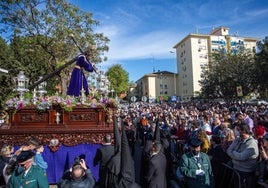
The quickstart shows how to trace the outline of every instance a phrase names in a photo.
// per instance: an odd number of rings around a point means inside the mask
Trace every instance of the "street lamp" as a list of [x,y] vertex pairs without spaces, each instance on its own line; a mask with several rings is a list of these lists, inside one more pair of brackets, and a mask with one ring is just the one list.
[[[174,78],[173,77],[174,80],[174,94],[176,97],[176,57],[175,59],[175,65],[174,76],[173,74]],[[171,51],[169,52],[176,55],[174,51]]]
[[160,74],[160,95],[163,95],[163,80],[162,71]]

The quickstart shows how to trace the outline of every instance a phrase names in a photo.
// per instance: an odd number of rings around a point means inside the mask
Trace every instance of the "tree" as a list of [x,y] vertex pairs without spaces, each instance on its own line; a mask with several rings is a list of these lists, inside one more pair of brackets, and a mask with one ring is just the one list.
[[236,91],[237,86],[242,86],[243,91],[243,95],[245,96],[252,92],[256,89],[254,85],[254,66],[255,68],[254,54],[246,49],[241,49],[238,53],[234,54],[227,53],[216,53],[212,55],[212,61],[208,65],[203,71],[201,75],[201,79],[200,83],[202,88],[201,90],[204,95],[208,98],[219,98],[231,99],[236,96],[237,92]]
[[[6,33],[10,33],[10,37],[16,39],[23,36],[28,45],[24,46],[33,53],[42,54],[43,62],[42,60],[42,65],[46,67],[46,74],[56,69],[61,64],[71,58],[80,53],[78,49],[74,44],[69,35],[72,33],[83,50],[95,44],[96,47],[90,60],[95,63],[99,63],[107,59],[103,54],[103,52],[108,51],[108,45],[109,39],[101,33],[94,33],[94,28],[99,25],[98,21],[92,19],[92,14],[82,11],[77,7],[63,0],[50,0],[46,1],[40,0],[31,0],[33,1],[24,0],[10,1],[6,0],[0,2],[0,21],[4,26],[1,31]],[[66,81],[69,75],[69,71],[66,71],[66,74],[62,73],[57,75],[64,92],[66,91]],[[32,63],[32,58],[24,57],[23,66]],[[33,72],[31,76],[42,75],[42,70],[40,73],[37,68],[37,72]],[[18,45],[16,50],[22,50]],[[24,52],[24,56],[27,56],[28,54]],[[31,80],[32,83],[37,80]]]
[[129,76],[128,72],[125,71],[120,64],[116,64],[112,66],[111,66],[106,73],[106,75],[107,77],[110,82],[110,88],[114,90],[116,94],[117,95],[118,95],[127,91],[128,91],[129,87]]
[[0,67],[9,71],[8,74],[0,72],[0,83],[2,87],[0,87],[0,93],[1,91],[0,99],[1,103],[0,104],[0,109],[4,108],[3,107],[3,102],[6,101],[8,95],[11,95],[13,91],[14,87],[13,76],[11,76],[17,74],[17,72],[15,71],[17,67],[20,67],[20,63],[16,60],[13,57],[9,46],[4,39],[0,37]]
[[262,41],[257,42],[257,46],[260,51],[256,54],[255,59],[256,57],[256,69],[255,73],[256,77],[256,83],[258,86],[258,90],[260,94],[261,97],[266,97],[268,98],[267,90],[268,88],[268,79],[267,81],[268,73],[268,37],[264,37],[266,38]]

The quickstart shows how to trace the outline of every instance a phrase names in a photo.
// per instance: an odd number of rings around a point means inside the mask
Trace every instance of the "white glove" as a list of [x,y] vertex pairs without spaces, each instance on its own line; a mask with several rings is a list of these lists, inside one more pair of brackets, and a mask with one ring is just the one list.
[[197,176],[201,176],[205,175],[205,173],[202,169],[198,169],[197,171],[196,169],[196,174]]

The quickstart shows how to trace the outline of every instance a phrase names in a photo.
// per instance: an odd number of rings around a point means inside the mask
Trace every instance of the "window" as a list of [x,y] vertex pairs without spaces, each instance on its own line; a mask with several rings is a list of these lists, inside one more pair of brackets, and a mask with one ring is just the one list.
[[206,46],[202,45],[199,45],[198,51],[200,52],[202,50],[206,50]]
[[200,53],[199,58],[203,58],[207,59],[207,55],[205,54],[201,54]]

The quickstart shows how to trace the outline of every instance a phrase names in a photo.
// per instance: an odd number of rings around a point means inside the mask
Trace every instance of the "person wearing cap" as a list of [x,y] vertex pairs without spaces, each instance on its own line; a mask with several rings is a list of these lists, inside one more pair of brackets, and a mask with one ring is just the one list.
[[207,154],[200,151],[202,142],[200,139],[196,138],[191,138],[189,141],[190,151],[182,155],[177,171],[179,171],[184,177],[184,179],[189,188],[213,188],[214,186],[214,181],[212,169],[209,157]]
[[57,187],[60,188],[93,188],[95,185],[95,180],[93,177],[91,170],[88,168],[87,167],[84,159],[78,159],[80,160],[75,160],[70,170],[66,171],[62,177],[57,184]]
[[255,174],[257,166],[257,161],[259,154],[259,152],[257,140],[252,137],[252,134],[249,126],[243,122],[240,124],[236,125],[236,129],[239,133],[239,135],[232,143],[228,148],[227,150],[227,154],[231,157],[232,164],[234,169],[239,173],[241,179],[241,183],[245,181],[246,187],[255,187],[256,185],[256,178]]
[[17,157],[17,162],[18,166],[17,167],[12,174],[10,179],[8,183],[8,187],[11,188],[47,188],[50,186],[49,185],[46,172],[39,166],[34,164],[34,160],[33,158],[35,154],[35,153],[30,150],[26,151],[22,151]]

